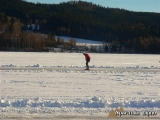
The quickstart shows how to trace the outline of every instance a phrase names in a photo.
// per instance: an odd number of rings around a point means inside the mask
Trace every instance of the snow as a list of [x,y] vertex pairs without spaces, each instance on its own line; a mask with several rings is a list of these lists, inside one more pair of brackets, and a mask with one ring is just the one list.
[[160,117],[160,62],[159,64],[160,56],[158,55],[116,54],[102,54],[90,53],[91,61],[89,64],[91,66],[90,71],[84,71],[85,65],[85,59],[82,53],[43,53],[15,52],[0,52],[0,116],[6,117],[10,115],[14,116],[18,115],[23,116],[23,115],[30,116],[50,116],[54,117],[58,115],[91,116],[100,117],[107,116],[112,109],[122,107],[126,110],[139,110],[137,111],[149,110],[156,111]]
[[56,40],[58,37],[60,38],[64,40],[64,41],[68,41],[72,38],[72,39],[76,40],[77,44],[86,45],[102,45],[102,41],[95,41],[87,39],[75,38],[65,36],[55,36]]

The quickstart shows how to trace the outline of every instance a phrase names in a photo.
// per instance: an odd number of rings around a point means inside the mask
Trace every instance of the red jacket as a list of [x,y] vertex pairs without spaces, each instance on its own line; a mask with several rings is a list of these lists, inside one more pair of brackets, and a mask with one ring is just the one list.
[[90,58],[89,54],[85,53],[84,54],[86,59],[90,60]]

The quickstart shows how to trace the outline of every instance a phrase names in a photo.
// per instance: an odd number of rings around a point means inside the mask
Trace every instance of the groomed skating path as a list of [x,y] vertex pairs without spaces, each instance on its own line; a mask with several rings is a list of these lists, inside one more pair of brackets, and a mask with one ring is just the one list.
[[77,68],[60,67],[59,67],[0,67],[0,70],[39,70],[54,71],[87,71],[85,72],[89,71],[87,72],[99,71],[114,72],[160,72],[160,68],[136,68],[130,67],[126,68],[122,67],[106,68],[100,68],[102,67],[98,68],[90,68],[90,70],[84,70],[86,69],[82,67],[82,68],[77,67]]

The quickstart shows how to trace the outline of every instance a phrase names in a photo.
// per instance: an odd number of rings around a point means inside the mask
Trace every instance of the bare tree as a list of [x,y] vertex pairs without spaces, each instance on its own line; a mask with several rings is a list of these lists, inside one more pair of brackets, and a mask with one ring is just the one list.
[[76,42],[77,43],[75,39],[73,38],[72,37],[69,41],[70,45],[72,46],[76,46]]

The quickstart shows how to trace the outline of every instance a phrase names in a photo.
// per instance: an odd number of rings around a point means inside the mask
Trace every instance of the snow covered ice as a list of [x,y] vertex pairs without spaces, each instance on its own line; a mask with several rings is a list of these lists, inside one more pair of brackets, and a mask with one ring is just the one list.
[[90,53],[91,61],[88,65],[92,66],[90,71],[84,71],[85,65],[85,59],[82,53],[42,53],[8,52],[0,52],[1,59],[0,62],[0,116],[3,117],[10,115],[31,116],[43,116],[48,115],[53,116],[62,115],[98,116],[107,116],[111,110],[122,106],[126,110],[137,110],[141,111],[146,110],[152,110],[157,111],[159,117],[160,109],[160,62],[159,64],[160,56],[158,55],[147,55],[125,54],[102,54]]

